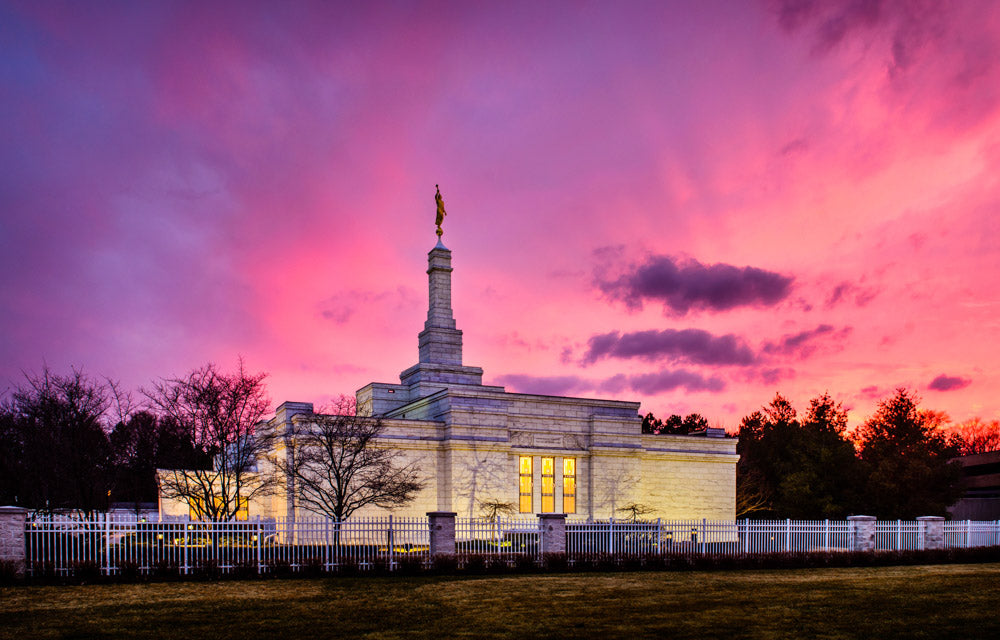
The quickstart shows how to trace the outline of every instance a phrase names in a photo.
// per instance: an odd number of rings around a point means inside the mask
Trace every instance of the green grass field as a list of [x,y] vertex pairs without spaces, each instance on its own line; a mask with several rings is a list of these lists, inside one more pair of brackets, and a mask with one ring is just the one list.
[[8,587],[0,589],[0,638],[236,638],[254,640],[272,637],[435,638],[701,638],[705,637],[736,638],[1000,638],[1000,564],[834,569],[710,572],[656,572],[529,575],[488,577],[430,577],[305,579],[105,585]]

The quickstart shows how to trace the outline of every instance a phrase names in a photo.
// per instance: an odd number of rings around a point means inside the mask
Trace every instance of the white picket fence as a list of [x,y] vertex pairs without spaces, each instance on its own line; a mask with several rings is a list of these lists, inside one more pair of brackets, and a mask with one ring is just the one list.
[[273,519],[256,519],[248,521],[203,521],[178,518],[151,521],[126,515],[98,514],[92,518],[77,518],[57,515],[29,518],[26,524],[26,564],[29,575],[64,575],[87,569],[113,574],[129,571],[138,573],[187,574],[198,572],[220,572],[275,573],[306,570],[329,571],[344,567],[368,569],[381,565],[391,570],[406,562],[424,562],[429,555],[429,530],[427,518],[365,518],[339,522],[323,518]]
[[[99,514],[91,518],[32,515],[26,523],[26,567],[29,575],[66,575],[88,570],[106,575],[124,573],[187,574],[205,572],[264,574],[291,571],[332,571],[345,568],[394,570],[404,566],[426,566],[431,561],[429,518],[358,518],[341,522],[320,518],[276,519],[224,522],[169,519],[154,522],[124,514]],[[586,555],[717,554],[753,554],[790,552],[845,551],[853,548],[853,523],[845,521],[744,520],[740,521],[586,521],[574,519],[566,521],[566,553],[569,561]],[[522,518],[462,519],[455,520],[455,554],[460,562],[474,556],[496,556],[509,563],[517,556],[537,557],[545,553],[539,520]],[[1000,521],[953,521],[943,523],[945,548],[962,548],[1000,545]],[[875,550],[900,551],[925,548],[923,523],[909,521],[879,521],[875,523]]]

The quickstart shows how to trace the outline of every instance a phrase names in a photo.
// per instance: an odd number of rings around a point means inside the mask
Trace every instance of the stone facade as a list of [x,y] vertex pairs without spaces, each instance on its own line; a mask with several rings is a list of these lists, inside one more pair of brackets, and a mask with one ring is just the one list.
[[[428,254],[429,307],[426,322],[418,337],[418,363],[401,372],[399,384],[372,382],[356,392],[359,414],[382,417],[385,428],[379,444],[392,447],[419,467],[427,487],[408,505],[392,512],[403,517],[435,512],[456,512],[460,518],[481,515],[482,502],[507,502],[523,513],[568,512],[575,517],[594,518],[622,517],[621,507],[638,503],[650,509],[649,517],[731,520],[735,517],[736,439],[702,436],[642,435],[638,402],[509,393],[502,387],[482,384],[483,369],[462,364],[462,332],[457,329],[451,306],[451,253],[440,241]],[[294,433],[293,421],[307,420],[315,409],[311,403],[286,402],[279,406],[270,426],[282,432]],[[270,497],[251,507],[251,513],[274,516],[297,516],[290,480],[283,495]],[[380,509],[368,508],[356,515],[385,515]],[[530,473],[521,474],[523,459],[530,459]]]

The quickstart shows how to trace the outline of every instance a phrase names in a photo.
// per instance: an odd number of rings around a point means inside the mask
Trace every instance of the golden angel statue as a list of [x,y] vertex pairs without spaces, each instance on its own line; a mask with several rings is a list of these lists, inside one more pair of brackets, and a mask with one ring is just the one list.
[[443,233],[441,226],[446,215],[443,199],[440,193],[439,185],[435,185],[436,189],[435,199],[437,211],[435,224],[437,225],[436,234],[440,237]]

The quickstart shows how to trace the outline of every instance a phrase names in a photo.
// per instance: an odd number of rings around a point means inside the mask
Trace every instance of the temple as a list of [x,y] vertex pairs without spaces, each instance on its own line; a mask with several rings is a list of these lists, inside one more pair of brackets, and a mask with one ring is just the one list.
[[[407,504],[388,511],[370,505],[359,510],[357,516],[385,515],[420,516],[433,511],[452,511],[465,518],[483,515],[484,505],[500,504],[523,514],[564,513],[576,518],[603,519],[641,512],[647,518],[734,520],[735,512],[736,441],[717,429],[691,435],[651,435],[641,433],[640,402],[511,393],[500,386],[482,384],[483,369],[463,364],[463,333],[457,327],[451,306],[452,254],[439,237],[428,255],[428,316],[418,336],[418,363],[400,372],[399,383],[371,382],[356,392],[358,414],[380,418],[384,427],[376,446],[393,448],[419,471],[425,487]],[[246,513],[268,517],[296,517],[307,514],[295,501],[294,480],[286,477],[283,490],[250,502]],[[294,436],[297,427],[316,419],[312,403],[283,402],[267,427]],[[167,511],[187,511],[182,504],[166,505]],[[276,473],[274,468],[264,464],[260,473]]]
[[[559,512],[585,518],[622,517],[623,508],[640,504],[648,517],[732,520],[735,515],[736,441],[715,430],[696,435],[642,435],[638,402],[509,393],[503,387],[482,384],[483,369],[463,364],[462,331],[457,328],[451,305],[452,253],[439,239],[428,255],[429,300],[426,321],[418,336],[418,362],[400,373],[399,383],[371,382],[356,392],[358,413],[381,417],[385,428],[379,442],[404,452],[406,458],[415,462],[427,484],[414,501],[392,512],[401,515],[421,515],[430,511],[455,511],[461,517],[479,516],[485,503],[513,504],[520,513]],[[294,416],[299,422],[314,410],[310,403],[285,402],[278,407],[273,426],[291,431]],[[288,494],[267,499],[270,515],[296,515],[294,500]],[[359,515],[386,513],[379,508],[365,508]]]

